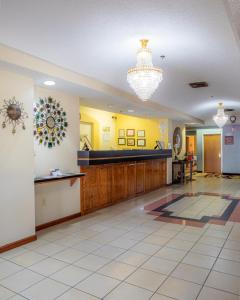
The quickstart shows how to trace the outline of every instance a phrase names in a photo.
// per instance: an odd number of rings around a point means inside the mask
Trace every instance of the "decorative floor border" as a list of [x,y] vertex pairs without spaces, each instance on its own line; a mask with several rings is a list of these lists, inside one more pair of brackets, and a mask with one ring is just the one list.
[[[170,223],[187,225],[197,227],[203,227],[207,223],[219,225],[225,225],[227,221],[238,222],[240,223],[240,198],[233,197],[229,195],[225,194],[214,193],[204,192],[199,192],[197,193],[171,194],[145,206],[144,209],[149,212],[147,213],[158,217],[154,220]],[[220,198],[227,200],[232,201],[230,205],[224,211],[221,216],[204,216],[200,219],[188,218],[173,216],[173,212],[164,210],[170,205],[186,197],[196,197],[201,195],[216,196],[222,197]]]

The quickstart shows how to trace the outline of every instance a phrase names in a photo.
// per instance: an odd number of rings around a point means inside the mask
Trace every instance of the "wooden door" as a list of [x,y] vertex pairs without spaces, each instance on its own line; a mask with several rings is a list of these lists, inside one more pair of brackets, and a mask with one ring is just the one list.
[[96,197],[98,189],[97,184],[97,173],[95,169],[96,168],[89,166],[91,167],[81,167],[81,172],[85,173],[85,176],[81,178],[81,190],[80,188],[81,194],[81,213],[83,214],[94,209],[95,205]]
[[112,171],[112,167],[108,165],[104,166],[102,166],[98,168],[97,173],[97,180],[98,192],[97,199],[95,199],[95,208],[102,207],[103,207],[110,204],[111,202],[111,189]]
[[127,175],[127,197],[134,197],[136,194],[136,163],[134,162],[135,163],[130,163],[126,165],[127,171],[126,169]]
[[204,172],[217,173],[221,173],[221,135],[219,134],[211,134],[209,135],[204,135]]
[[113,202],[116,202],[126,198],[126,168],[124,163],[120,163],[118,164],[113,164],[112,167],[112,198]]
[[145,191],[145,163],[143,162],[137,162],[136,165],[136,192],[137,194],[142,193]]
[[148,192],[146,191],[151,191],[153,188],[153,177],[152,179],[153,173],[153,164],[154,160],[147,160],[145,163],[145,191]]
[[161,175],[161,159],[157,159],[153,161],[152,168],[153,172],[152,170],[152,188],[155,189],[156,189],[160,187]]

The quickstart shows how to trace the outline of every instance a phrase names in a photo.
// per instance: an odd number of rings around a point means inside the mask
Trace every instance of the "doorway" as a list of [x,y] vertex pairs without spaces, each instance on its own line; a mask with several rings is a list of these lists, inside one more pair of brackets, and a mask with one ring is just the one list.
[[207,134],[209,135],[204,135],[204,172],[209,173],[215,173],[220,174],[221,172],[221,135],[219,134]]

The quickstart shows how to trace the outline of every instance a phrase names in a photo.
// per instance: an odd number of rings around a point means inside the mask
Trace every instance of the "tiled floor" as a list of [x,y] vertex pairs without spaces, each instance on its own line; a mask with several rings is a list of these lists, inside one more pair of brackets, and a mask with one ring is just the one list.
[[[233,197],[240,197],[240,180],[232,179],[200,178],[190,184],[168,187],[105,209],[71,222],[40,232],[37,241],[19,248],[0,255],[0,300],[10,299],[15,300],[50,300],[54,299],[65,300],[95,300],[99,299],[114,300],[174,300],[210,300],[214,299],[223,300],[240,300],[240,223],[232,221],[227,221],[222,225],[206,223],[201,227],[197,227],[156,221],[156,215],[149,214],[144,207],[165,197],[174,194],[203,192],[225,194],[229,194]],[[206,210],[206,206],[211,205],[213,213],[222,213],[227,206],[225,201],[220,201],[215,207],[212,197],[206,195],[197,201],[190,198],[182,204],[171,206],[177,215],[183,214],[182,208],[186,207],[188,217],[192,217],[191,210],[199,219],[202,215],[199,209]],[[189,205],[192,201],[193,205],[189,211]]]

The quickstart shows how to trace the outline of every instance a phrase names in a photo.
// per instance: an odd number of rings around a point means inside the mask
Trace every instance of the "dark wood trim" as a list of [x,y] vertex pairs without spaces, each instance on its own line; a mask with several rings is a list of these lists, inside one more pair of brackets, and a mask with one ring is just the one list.
[[26,244],[34,241],[38,239],[37,238],[36,234],[31,236],[30,236],[20,240],[4,245],[0,247],[0,253],[2,253],[13,249]]
[[36,226],[36,231],[41,231],[39,230],[45,229],[49,227],[57,225],[71,220],[77,218],[81,216],[81,212],[80,212],[78,213],[77,213],[64,217],[48,222],[43,224],[39,225]]
[[[83,176],[85,176],[85,174],[81,173],[78,173],[74,174],[69,174],[58,176],[54,176],[38,177],[34,179],[34,183],[37,184],[41,184],[51,182],[66,180],[70,180],[71,184],[74,180],[74,182],[79,178]],[[72,184],[71,185],[72,187]]]
[[240,174],[240,173],[224,173],[226,172],[222,173],[222,175],[231,176],[235,176],[233,175],[239,176]]

